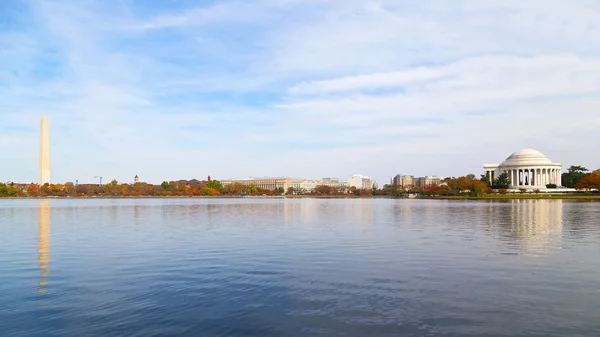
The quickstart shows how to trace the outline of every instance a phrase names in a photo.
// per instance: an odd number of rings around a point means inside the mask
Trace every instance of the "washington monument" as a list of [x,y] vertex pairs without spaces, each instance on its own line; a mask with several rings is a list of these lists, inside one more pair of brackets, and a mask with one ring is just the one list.
[[39,159],[39,177],[38,181],[39,185],[43,185],[50,182],[50,157],[49,134],[49,129],[47,117],[45,115],[41,119],[40,124],[40,128]]

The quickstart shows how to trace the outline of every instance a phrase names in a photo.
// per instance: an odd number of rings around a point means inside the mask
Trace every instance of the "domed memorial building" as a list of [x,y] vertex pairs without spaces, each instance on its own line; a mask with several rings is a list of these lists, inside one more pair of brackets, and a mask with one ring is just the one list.
[[562,166],[558,163],[554,163],[539,151],[532,149],[524,149],[510,155],[502,164],[488,164],[484,165],[484,169],[485,175],[489,176],[491,181],[497,179],[499,175],[505,172],[509,175],[511,183],[510,189],[518,189],[522,188],[529,189],[545,189],[547,184],[555,184],[561,187],[561,172]]

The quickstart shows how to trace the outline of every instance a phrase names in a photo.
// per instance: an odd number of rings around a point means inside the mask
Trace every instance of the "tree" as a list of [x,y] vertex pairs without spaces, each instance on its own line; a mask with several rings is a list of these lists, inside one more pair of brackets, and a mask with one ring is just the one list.
[[225,186],[224,185],[223,192],[230,195],[239,195],[243,194],[248,191],[247,190],[242,184],[236,182]]
[[258,192],[258,188],[253,184],[250,184],[247,188],[247,192],[251,194],[256,193]]
[[330,186],[326,185],[319,185],[315,187],[314,192],[317,194],[323,195],[327,195],[331,194],[332,190],[332,189]]
[[200,191],[202,195],[212,196],[216,196],[221,194],[220,193],[217,189],[209,187],[205,187],[200,190]]
[[31,197],[38,197],[40,194],[40,189],[38,185],[36,184],[29,184],[27,188],[27,195]]
[[50,184],[46,183],[40,187],[40,191],[42,196],[47,196],[51,195],[50,186]]
[[70,196],[72,196],[74,194],[75,190],[75,186],[72,182],[68,182],[64,184],[65,189],[65,193]]
[[163,191],[167,191],[169,188],[169,182],[165,181],[164,180],[161,184],[161,186],[163,190]]
[[496,189],[506,189],[510,187],[510,177],[508,173],[504,172],[499,175],[497,179],[494,180],[494,183],[492,187]]
[[290,186],[290,188],[289,186],[286,192],[287,195],[293,195],[295,193],[295,189],[294,188]]
[[211,180],[206,183],[206,187],[215,189],[219,191],[222,191],[223,189],[222,183],[220,181],[216,180]]
[[575,188],[588,190],[595,189],[600,190],[600,170],[597,170],[587,175],[578,182],[575,186]]
[[566,187],[573,188],[577,183],[588,175],[588,169],[582,166],[570,166],[567,172],[562,174],[562,185]]
[[481,180],[475,180],[471,185],[470,189],[469,190],[469,196],[474,197],[481,197],[486,193],[489,188],[489,185],[485,182]]
[[15,186],[8,186],[7,191],[8,196],[12,197],[16,197],[19,196],[20,192],[18,188]]
[[285,191],[283,187],[280,187],[276,189],[276,193],[280,195],[284,194]]
[[481,177],[480,181],[484,182],[487,186],[491,186],[492,184],[490,180],[490,177],[487,175],[481,175]]

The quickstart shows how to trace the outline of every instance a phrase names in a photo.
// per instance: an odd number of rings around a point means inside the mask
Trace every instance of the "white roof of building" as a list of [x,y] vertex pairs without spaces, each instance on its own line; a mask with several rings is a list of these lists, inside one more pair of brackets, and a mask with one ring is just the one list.
[[539,151],[532,149],[523,149],[516,152],[509,156],[500,166],[512,166],[535,165],[548,165],[553,164],[552,161]]

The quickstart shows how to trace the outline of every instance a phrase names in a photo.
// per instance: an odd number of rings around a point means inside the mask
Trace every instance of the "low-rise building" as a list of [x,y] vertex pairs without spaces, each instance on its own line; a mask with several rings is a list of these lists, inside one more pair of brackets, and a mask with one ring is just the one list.
[[348,187],[348,183],[335,178],[324,178],[320,180],[301,179],[286,177],[263,177],[261,178],[255,178],[233,179],[222,180],[221,182],[223,186],[238,183],[244,186],[248,186],[253,185],[260,188],[271,190],[275,190],[281,188],[287,193],[288,189],[291,188],[300,193],[309,193],[315,190],[316,186],[323,186],[323,185],[339,189],[340,190],[346,190]]
[[368,176],[364,176],[359,174],[354,174],[348,181],[348,186],[350,187],[354,187],[358,189],[369,190],[371,190],[373,186],[373,180],[372,178]]
[[271,190],[276,190],[282,187],[286,192],[289,187],[300,188],[300,184],[306,180],[300,179],[296,179],[288,177],[263,177],[261,178],[250,178],[234,179],[222,180],[221,182],[223,186],[238,183],[244,186],[248,186],[253,185],[260,188]]

